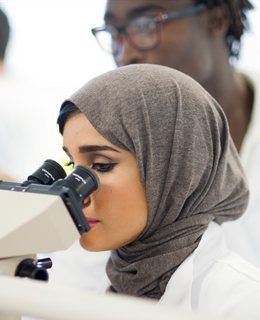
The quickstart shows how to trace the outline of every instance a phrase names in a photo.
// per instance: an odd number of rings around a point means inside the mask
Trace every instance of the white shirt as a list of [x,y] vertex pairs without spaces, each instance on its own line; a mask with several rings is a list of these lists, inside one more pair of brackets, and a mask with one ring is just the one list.
[[229,251],[226,245],[222,228],[212,221],[203,236],[198,247],[181,265],[172,276],[159,303],[165,304],[184,309],[188,311],[193,311],[221,317],[230,317],[231,319],[242,320],[248,319],[252,320],[256,319],[260,319],[260,270],[245,261],[238,255]]
[[252,87],[254,91],[254,100],[252,113],[249,126],[240,151],[240,158],[248,180],[250,194],[249,205],[244,215],[239,219],[237,221],[224,223],[223,227],[225,234],[227,243],[230,249],[236,252],[248,261],[260,267],[260,234],[259,230],[260,226],[260,76],[252,72],[248,72],[242,71],[242,75]]

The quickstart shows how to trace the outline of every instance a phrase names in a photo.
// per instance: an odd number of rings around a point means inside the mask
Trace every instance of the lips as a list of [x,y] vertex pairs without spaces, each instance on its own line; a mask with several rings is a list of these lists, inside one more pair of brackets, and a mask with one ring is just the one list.
[[94,226],[100,222],[100,221],[94,218],[88,217],[86,218],[88,223],[91,229],[92,228],[94,227]]

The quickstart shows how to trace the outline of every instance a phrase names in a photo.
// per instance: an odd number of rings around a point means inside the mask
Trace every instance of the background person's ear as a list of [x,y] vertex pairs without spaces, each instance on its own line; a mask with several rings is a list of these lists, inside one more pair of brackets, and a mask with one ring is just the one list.
[[227,6],[224,4],[211,8],[206,11],[206,20],[208,32],[213,36],[216,35],[221,35],[226,34],[229,28],[231,23],[230,19],[231,19]]

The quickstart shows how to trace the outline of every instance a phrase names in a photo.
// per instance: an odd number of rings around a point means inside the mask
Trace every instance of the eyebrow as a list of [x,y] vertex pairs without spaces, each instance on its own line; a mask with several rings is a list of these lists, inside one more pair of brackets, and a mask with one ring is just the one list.
[[112,147],[105,145],[85,145],[87,146],[83,146],[79,147],[79,152],[82,153],[88,152],[103,151],[111,151],[120,152]]
[[[90,152],[101,151],[109,151],[120,152],[114,148],[106,145],[84,145],[79,147],[79,152],[82,153]],[[69,154],[68,149],[64,146],[63,145],[63,150],[67,153]]]
[[[147,11],[155,9],[160,10],[165,10],[165,8],[159,5],[153,4],[146,4],[148,5],[141,6],[133,9],[128,12],[127,15],[128,19],[130,19],[137,16],[142,14],[146,12]],[[114,14],[113,14],[108,11],[107,11],[104,16],[104,20],[115,19],[115,18]]]

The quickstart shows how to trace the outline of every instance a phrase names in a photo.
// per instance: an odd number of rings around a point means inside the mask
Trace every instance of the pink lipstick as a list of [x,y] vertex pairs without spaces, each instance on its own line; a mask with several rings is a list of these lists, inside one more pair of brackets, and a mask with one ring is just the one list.
[[94,218],[88,217],[87,216],[87,221],[91,229],[92,228],[96,225],[96,224],[100,222],[100,221]]

